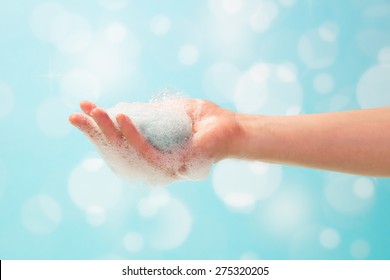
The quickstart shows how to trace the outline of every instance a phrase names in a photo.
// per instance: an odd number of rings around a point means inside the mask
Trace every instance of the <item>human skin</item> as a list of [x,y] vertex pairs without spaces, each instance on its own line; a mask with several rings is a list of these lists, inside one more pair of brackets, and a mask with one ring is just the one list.
[[[189,157],[197,156],[211,158],[216,162],[228,158],[236,158],[292,165],[371,176],[384,177],[390,177],[390,107],[381,108],[318,114],[307,114],[292,116],[272,116],[241,114],[220,107],[209,101],[194,99],[183,99],[184,105],[192,120],[193,136],[190,152],[183,157],[183,163]],[[77,113],[70,116],[70,122],[92,138],[101,131],[108,142],[114,145],[119,145],[124,141],[129,145],[133,146],[138,153],[153,165],[164,170],[169,173],[174,172],[161,165],[162,153],[150,145],[138,131],[131,121],[126,115],[120,114],[116,116],[118,127],[110,119],[105,110],[88,101],[84,101],[79,105],[84,113]],[[185,173],[185,163],[180,171]]]

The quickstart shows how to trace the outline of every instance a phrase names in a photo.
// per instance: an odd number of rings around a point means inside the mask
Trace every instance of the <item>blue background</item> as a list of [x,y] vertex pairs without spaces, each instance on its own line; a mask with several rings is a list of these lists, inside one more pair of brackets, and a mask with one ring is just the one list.
[[190,97],[209,99],[224,107],[240,112],[279,115],[328,112],[390,105],[390,1],[283,0],[147,1],[126,0],[70,1],[0,1],[0,259],[342,259],[390,259],[390,179],[355,176],[302,168],[227,160],[215,166],[206,180],[198,182],[178,182],[165,188],[152,189],[142,186],[130,185],[114,176],[84,136],[67,122],[68,114],[78,110],[78,102],[87,98],[107,108],[121,101],[146,101],[162,88],[171,87],[182,91]]

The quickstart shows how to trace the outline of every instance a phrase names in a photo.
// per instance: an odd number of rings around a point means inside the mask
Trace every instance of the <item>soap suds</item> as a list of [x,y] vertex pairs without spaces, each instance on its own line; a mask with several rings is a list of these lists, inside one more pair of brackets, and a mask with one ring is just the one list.
[[159,151],[158,156],[158,160],[151,161],[138,154],[136,150],[128,144],[125,139],[120,143],[116,145],[109,143],[102,135],[101,131],[97,128],[98,134],[89,136],[90,140],[96,145],[101,154],[104,159],[114,172],[132,182],[144,182],[150,185],[165,185],[177,180],[197,180],[205,178],[208,174],[212,163],[212,159],[203,157],[195,154],[192,150],[193,127],[193,121],[187,113],[186,103],[184,98],[176,95],[172,96],[165,96],[157,98],[147,103],[120,103],[106,111],[116,126],[116,116],[119,114],[125,114],[130,118],[137,129],[143,135],[150,145]]

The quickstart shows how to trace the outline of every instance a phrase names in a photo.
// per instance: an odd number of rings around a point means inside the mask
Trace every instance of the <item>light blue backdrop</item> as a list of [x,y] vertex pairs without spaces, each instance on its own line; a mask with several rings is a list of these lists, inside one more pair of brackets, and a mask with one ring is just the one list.
[[84,136],[67,122],[68,115],[77,110],[78,101],[89,99],[107,108],[121,101],[145,101],[161,88],[174,87],[192,97],[209,99],[225,107],[241,112],[280,115],[337,111],[390,105],[390,1],[326,0],[277,0],[142,1],[138,0],[58,1],[24,1],[0,0],[0,259],[258,259],[390,259],[390,180],[252,162],[225,161],[215,166],[207,179],[200,182],[179,182],[164,188],[152,189],[127,184],[113,175]]

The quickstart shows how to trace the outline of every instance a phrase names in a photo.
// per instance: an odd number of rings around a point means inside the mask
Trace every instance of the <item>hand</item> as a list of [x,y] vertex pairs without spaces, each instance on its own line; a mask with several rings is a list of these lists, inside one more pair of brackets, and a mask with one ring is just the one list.
[[96,146],[107,145],[112,145],[118,148],[128,145],[134,148],[135,151],[151,165],[163,171],[172,178],[185,175],[187,168],[187,163],[194,158],[206,159],[210,161],[218,161],[232,154],[237,139],[241,133],[241,129],[236,119],[236,114],[231,111],[222,108],[211,102],[194,99],[180,99],[183,105],[192,121],[193,136],[185,153],[180,155],[181,166],[178,171],[170,169],[170,167],[163,163],[163,159],[172,155],[160,151],[155,148],[141,135],[128,116],[121,114],[117,114],[116,119],[118,126],[112,121],[105,110],[88,101],[81,102],[80,106],[83,112],[71,115],[69,119],[71,123],[87,135]]

